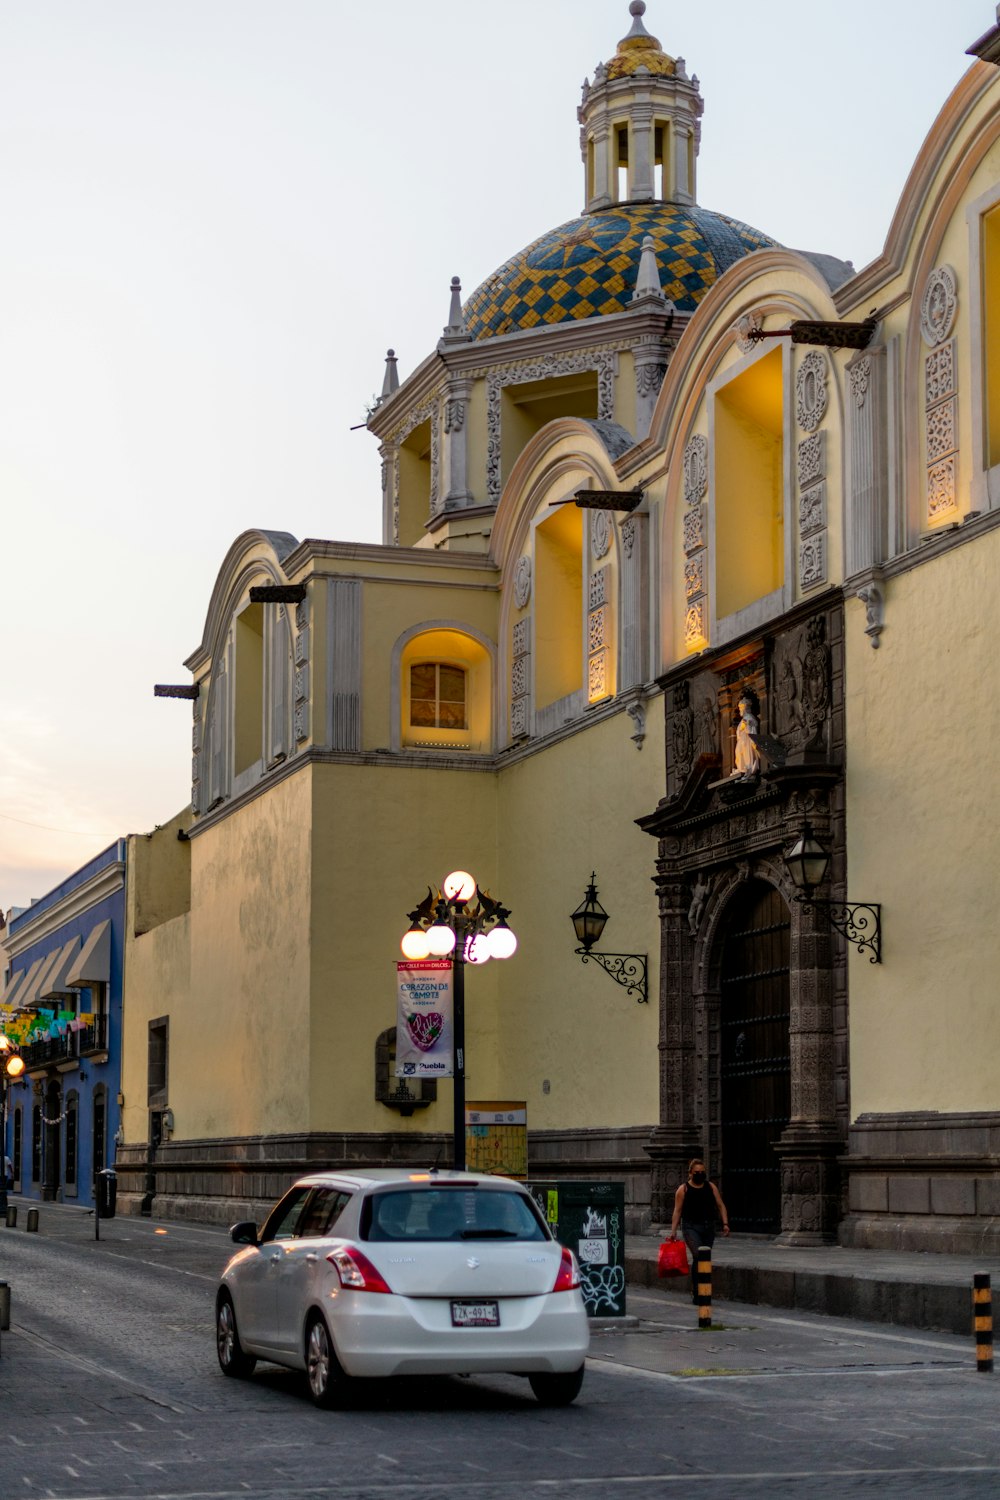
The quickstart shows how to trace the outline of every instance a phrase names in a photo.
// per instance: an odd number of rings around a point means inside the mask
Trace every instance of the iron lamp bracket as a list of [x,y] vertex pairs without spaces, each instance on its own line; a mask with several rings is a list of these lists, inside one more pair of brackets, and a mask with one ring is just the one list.
[[601,953],[592,948],[577,947],[574,951],[579,955],[584,963],[591,959],[595,960],[616,982],[624,987],[628,995],[636,999],[637,1003],[648,1003],[647,965],[648,955],[608,953]]
[[802,901],[803,911],[817,910],[824,916],[832,928],[840,934],[862,954],[867,954],[871,964],[881,964],[881,905],[877,903],[862,903],[840,902],[804,897]]

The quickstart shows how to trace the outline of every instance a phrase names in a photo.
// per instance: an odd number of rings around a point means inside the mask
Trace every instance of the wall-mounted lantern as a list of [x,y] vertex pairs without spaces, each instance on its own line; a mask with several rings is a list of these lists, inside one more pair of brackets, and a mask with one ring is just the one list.
[[582,901],[571,917],[579,946],[575,950],[585,964],[590,958],[596,961],[640,1003],[648,1003],[647,980],[647,955],[597,952],[594,947],[600,940],[609,915],[597,899],[596,876],[594,871]]
[[835,902],[815,898],[812,893],[825,880],[830,861],[830,854],[815,836],[807,820],[798,840],[784,856],[786,867],[799,894],[796,898],[806,910],[816,909],[824,915],[832,928],[838,932],[861,953],[868,953],[870,963],[881,963],[881,905],[876,903]]

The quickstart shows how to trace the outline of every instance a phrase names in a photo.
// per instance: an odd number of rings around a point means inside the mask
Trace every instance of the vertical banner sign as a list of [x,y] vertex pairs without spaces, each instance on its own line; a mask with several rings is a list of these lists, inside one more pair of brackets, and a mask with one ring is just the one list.
[[397,1006],[396,1077],[453,1077],[452,984],[452,965],[450,959],[397,962]]

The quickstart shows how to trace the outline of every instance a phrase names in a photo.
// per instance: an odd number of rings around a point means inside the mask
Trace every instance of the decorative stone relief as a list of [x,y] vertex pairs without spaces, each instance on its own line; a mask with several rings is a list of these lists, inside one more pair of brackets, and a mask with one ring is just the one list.
[[[430,423],[430,485],[429,508],[432,514],[439,508],[440,432],[440,411],[441,403],[439,397],[434,397],[428,402],[411,411],[401,423],[388,435],[387,442],[395,448],[412,432],[426,421]],[[394,540],[398,542],[399,504],[399,461],[393,464],[394,473],[394,499],[393,504]]]
[[[927,496],[926,520],[933,523],[955,509],[957,504],[956,480],[957,476],[958,440],[955,340],[951,339],[932,349],[925,359],[926,492]],[[938,272],[948,272],[952,283],[954,279],[948,268],[944,267],[932,274],[924,300],[926,306],[933,282],[939,294],[933,301],[932,312],[936,310],[937,322],[929,325],[931,332],[944,328],[943,338],[950,329],[954,318],[954,306],[948,303],[948,280]],[[927,338],[922,310],[922,330]]]
[[799,442],[797,450],[797,469],[799,486],[803,488],[825,477],[825,432],[817,431]]
[[599,559],[605,556],[610,548],[611,540],[611,522],[610,513],[605,510],[598,510],[591,513],[591,545],[594,558]]
[[800,540],[799,554],[800,586],[804,590],[815,586],[826,581],[826,541],[825,532]]
[[685,595],[687,599],[699,596],[704,592],[704,552],[687,560],[684,567],[685,587]]
[[589,579],[589,597],[588,608],[592,610],[605,603],[608,596],[608,573],[610,569],[606,566],[591,573]]
[[666,365],[660,362],[637,364],[635,372],[637,395],[641,398],[654,396],[658,393],[666,372]]
[[530,621],[526,618],[514,623],[512,634],[511,697],[511,733],[513,739],[523,736],[529,732],[528,709],[530,698]]
[[956,398],[952,397],[927,411],[927,460],[929,465],[937,462],[941,457],[954,451],[957,445],[956,438],[957,421]]
[[926,356],[925,361],[925,403],[929,406],[956,392],[956,378],[955,341],[951,340]]
[[740,317],[733,329],[734,338],[741,352],[745,355],[751,352],[756,346],[756,339],[751,336],[761,328],[762,322],[760,314],[755,311]]
[[697,750],[698,754],[718,755],[720,747],[719,713],[718,698],[716,692],[711,692],[702,701],[696,712],[697,734]]
[[455,431],[460,431],[464,427],[465,415],[465,401],[455,398],[451,398],[446,401],[444,411],[444,431],[449,434]]
[[604,648],[607,643],[607,606],[603,605],[590,612],[588,624],[588,651],[593,653]]
[[296,606],[294,618],[294,635],[293,656],[295,667],[294,692],[295,700],[293,717],[295,741],[300,743],[309,737],[310,726],[309,662],[310,656],[310,635],[308,605],[304,601]]
[[849,367],[849,380],[851,395],[858,409],[863,407],[868,391],[871,374],[871,360],[867,358],[860,358]]
[[943,265],[936,268],[929,274],[921,304],[921,332],[926,343],[931,346],[939,345],[951,334],[957,309],[957,281],[955,273],[949,265]]
[[866,624],[865,629],[873,649],[878,649],[880,644],[879,638],[884,626],[884,597],[878,585],[873,581],[857,589],[857,597],[866,607]]
[[678,784],[682,783],[691,770],[694,750],[694,715],[690,705],[690,690],[687,681],[676,685],[673,692],[672,707],[670,718],[670,746],[672,754],[672,765]]
[[811,486],[800,494],[799,503],[799,528],[802,537],[826,527],[826,487],[824,481]]
[[684,513],[683,522],[684,552],[689,556],[706,545],[706,535],[704,506],[698,506]]
[[641,751],[646,732],[646,708],[644,702],[640,699],[627,706],[626,712],[633,721],[635,729],[630,737],[636,745],[637,749]]
[[531,560],[527,555],[522,555],[515,566],[513,586],[514,603],[518,609],[524,609],[530,599],[531,589]]
[[619,530],[625,559],[631,559],[635,542],[636,523],[634,517],[628,515],[620,524]]
[[688,649],[700,651],[707,643],[705,599],[695,601],[689,605],[685,617],[685,644]]
[[955,508],[956,498],[956,465],[955,454],[929,467],[927,478],[927,493],[928,517],[933,520]]
[[705,435],[697,434],[690,439],[685,447],[683,461],[684,487],[684,500],[686,505],[695,505],[704,498],[707,489],[708,471],[708,444]]
[[502,487],[501,458],[502,391],[506,386],[592,371],[596,372],[598,380],[598,419],[612,421],[614,414],[614,386],[619,352],[636,347],[638,340],[623,340],[615,349],[589,348],[566,354],[554,355],[519,361],[501,367],[483,367],[467,372],[468,379],[485,378],[487,389],[487,441],[486,470],[488,503],[498,504]]
[[607,653],[604,649],[588,657],[588,697],[591,702],[607,696]]
[[800,364],[796,377],[796,412],[798,424],[803,431],[812,432],[819,426],[826,412],[828,400],[826,359],[815,349],[808,352]]

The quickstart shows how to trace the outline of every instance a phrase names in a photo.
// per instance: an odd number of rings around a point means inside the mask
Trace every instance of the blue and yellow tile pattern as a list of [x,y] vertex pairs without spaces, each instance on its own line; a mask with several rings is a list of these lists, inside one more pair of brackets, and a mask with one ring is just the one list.
[[494,272],[472,293],[465,306],[466,326],[473,339],[479,340],[516,331],[626,311],[635,287],[644,236],[652,235],[664,293],[681,310],[690,312],[724,271],[745,255],[777,242],[735,219],[694,206],[657,202],[618,206],[577,218],[547,233]]

